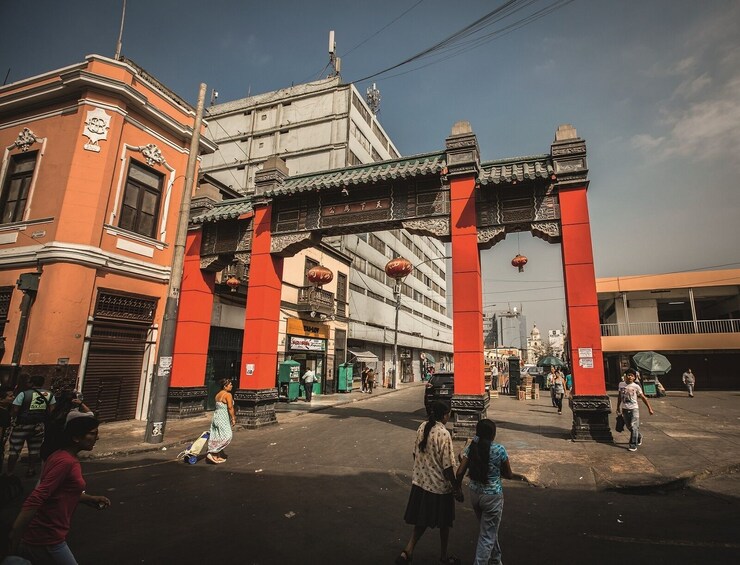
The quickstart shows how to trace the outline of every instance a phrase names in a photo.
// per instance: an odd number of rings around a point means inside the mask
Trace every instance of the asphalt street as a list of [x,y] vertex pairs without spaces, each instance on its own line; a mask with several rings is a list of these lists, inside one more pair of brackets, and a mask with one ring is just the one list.
[[[416,428],[423,420],[422,389],[417,387],[304,415],[276,426],[235,435],[226,465],[214,466],[201,462],[191,467],[175,459],[173,450],[85,461],[83,466],[89,494],[104,494],[112,500],[112,507],[104,512],[79,507],[68,541],[81,564],[175,563],[304,564],[391,564],[411,532],[402,517],[410,487],[411,451]],[[618,564],[668,562],[674,564],[707,563],[737,563],[740,551],[737,535],[740,513],[739,498],[722,493],[724,481],[737,483],[737,476],[724,476],[689,488],[646,492],[596,490],[562,486],[536,488],[521,482],[505,481],[505,510],[500,535],[505,563]],[[467,563],[472,562],[478,527],[467,500],[457,506],[457,516],[451,536],[451,551]],[[413,563],[438,563],[439,545],[436,530],[423,537],[414,555]],[[552,437],[550,450],[566,449],[568,441],[563,437]],[[506,446],[508,429],[503,428],[498,439]]]

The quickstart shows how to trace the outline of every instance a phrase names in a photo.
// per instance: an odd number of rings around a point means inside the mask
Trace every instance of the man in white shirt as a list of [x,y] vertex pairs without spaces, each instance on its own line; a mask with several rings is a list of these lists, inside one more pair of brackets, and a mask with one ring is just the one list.
[[306,402],[311,402],[312,398],[313,386],[314,383],[317,379],[315,373],[311,368],[307,368],[302,378],[304,385],[305,394],[305,398]]
[[635,383],[635,373],[631,368],[625,375],[626,383],[624,387],[620,387],[620,393],[618,398],[617,411],[622,413],[627,429],[631,432],[628,450],[633,452],[636,451],[638,446],[642,444],[642,435],[639,431],[640,424],[638,399],[642,400],[648,408],[650,415],[655,414],[648,400],[645,396],[640,386]]

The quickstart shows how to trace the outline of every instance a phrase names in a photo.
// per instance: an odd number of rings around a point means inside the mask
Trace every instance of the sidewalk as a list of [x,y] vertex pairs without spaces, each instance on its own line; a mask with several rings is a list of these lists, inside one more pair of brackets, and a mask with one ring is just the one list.
[[[636,453],[627,451],[628,432],[613,432],[615,443],[570,442],[572,415],[567,407],[559,417],[546,394],[537,400],[519,401],[507,395],[492,399],[488,415],[498,423],[497,440],[506,445],[514,471],[524,476],[532,486],[601,489],[646,489],[683,487],[692,480],[733,475],[736,479],[740,468],[740,391],[699,391],[694,398],[688,398],[684,392],[670,391],[667,397],[650,399],[656,415],[650,416],[644,405],[640,409],[643,444]],[[101,425],[101,437],[94,451],[84,455],[93,458],[167,450],[181,450],[210,426],[211,414],[195,418],[168,421],[165,442],[157,445],[143,443],[145,421],[116,422]],[[358,392],[314,396],[311,404],[300,401],[290,403],[280,402],[276,407],[278,422],[284,423],[304,414],[422,386],[422,383],[400,384],[399,390],[379,388],[371,395]],[[612,406],[616,408],[616,393],[610,391]],[[613,431],[615,415],[610,416]],[[456,442],[456,451],[463,443]]]
[[[144,443],[146,422],[138,420],[105,423],[100,426],[100,437],[93,452],[84,452],[80,454],[81,459],[97,459],[117,455],[125,455],[175,449],[182,450],[210,427],[212,416],[211,412],[192,418],[168,420],[164,442],[157,444]],[[398,390],[376,387],[372,395],[363,393],[358,388],[349,393],[338,393],[327,395],[314,395],[311,404],[300,400],[288,403],[281,401],[276,404],[277,423],[282,423],[307,413],[323,410],[327,408],[356,402],[382,395],[400,391],[412,386],[418,386],[422,383],[399,383]],[[236,426],[237,433],[245,433],[244,427]]]
[[[740,466],[740,393],[733,391],[711,391],[698,393],[694,398],[688,398],[685,392],[669,391],[668,397],[649,399],[655,413],[652,417],[644,405],[640,407],[641,429],[644,439],[637,452],[628,452],[629,431],[614,432],[615,413],[611,413],[610,420],[614,440],[612,444],[564,441],[569,436],[572,414],[566,406],[560,417],[546,393],[539,400],[519,401],[507,396],[492,400],[489,416],[499,425],[497,439],[506,446],[514,471],[525,476],[529,483],[539,487],[559,487],[646,490],[680,488],[694,480],[739,473]],[[616,409],[616,392],[610,391],[612,409]]]

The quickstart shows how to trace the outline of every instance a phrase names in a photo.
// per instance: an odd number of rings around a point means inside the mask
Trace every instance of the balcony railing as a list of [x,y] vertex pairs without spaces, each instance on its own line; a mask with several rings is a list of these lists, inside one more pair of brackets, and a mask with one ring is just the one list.
[[330,292],[311,286],[307,286],[299,288],[297,306],[297,311],[301,312],[312,311],[321,314],[331,315],[334,314],[334,294]]
[[702,334],[711,333],[740,333],[740,319],[730,320],[706,320],[670,322],[645,322],[601,324],[601,336],[607,336],[668,335]]

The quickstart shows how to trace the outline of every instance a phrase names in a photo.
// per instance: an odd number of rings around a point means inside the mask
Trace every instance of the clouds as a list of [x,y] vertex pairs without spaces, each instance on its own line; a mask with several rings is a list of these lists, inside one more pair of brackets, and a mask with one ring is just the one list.
[[678,158],[693,161],[725,161],[740,169],[740,162],[737,158],[737,148],[740,144],[740,61],[740,48],[735,33],[727,26],[728,14],[717,15],[687,29],[678,44],[684,46],[671,53],[672,60],[655,62],[650,68],[648,80],[665,82],[669,95],[657,100],[654,120],[646,125],[643,131],[632,136],[631,144],[634,149],[647,154],[648,158],[664,160]]

